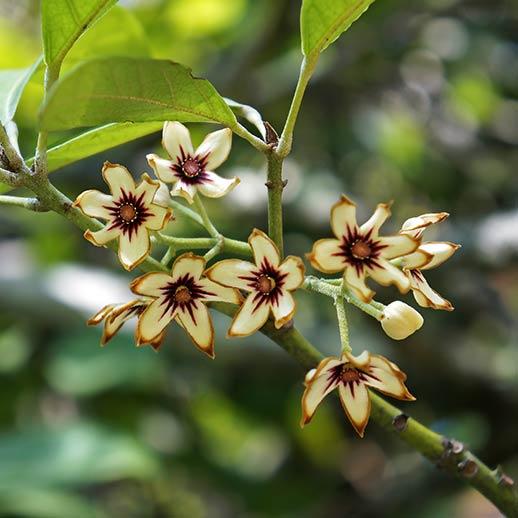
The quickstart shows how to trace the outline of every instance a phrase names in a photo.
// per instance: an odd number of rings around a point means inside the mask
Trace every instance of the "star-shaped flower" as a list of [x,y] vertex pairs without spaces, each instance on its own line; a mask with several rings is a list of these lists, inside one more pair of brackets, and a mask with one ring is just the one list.
[[193,198],[197,191],[208,197],[217,198],[225,195],[239,183],[239,178],[225,179],[213,172],[226,160],[231,148],[232,132],[227,128],[208,134],[198,148],[194,150],[188,129],[179,122],[165,122],[163,129],[162,145],[170,156],[170,160],[163,159],[155,154],[146,155],[148,162],[159,179],[174,186],[171,191],[171,196],[183,196],[189,203],[193,203]]
[[250,293],[235,316],[228,332],[229,336],[236,337],[248,336],[262,327],[267,320],[271,311],[273,315],[275,328],[280,328],[292,319],[296,308],[296,304],[291,292],[299,287],[303,282],[305,269],[301,259],[294,256],[288,256],[281,263],[279,251],[276,246],[268,236],[258,229],[254,229],[248,240],[253,253],[255,264],[250,262],[237,259],[231,259],[220,261],[206,271],[206,275],[217,283],[239,289]]
[[[102,346],[106,345],[122,327],[127,321],[142,314],[144,310],[148,307],[150,300],[139,298],[123,304],[113,304],[105,306],[87,321],[87,325],[97,325],[104,321],[104,326],[101,341]],[[155,350],[159,349],[165,337],[165,331],[163,331],[148,342]]]
[[321,239],[314,244],[312,251],[308,256],[313,267],[325,273],[332,273],[343,272],[345,282],[356,295],[366,302],[370,301],[375,293],[364,283],[368,275],[381,285],[395,284],[403,294],[410,289],[410,281],[390,260],[413,252],[419,246],[419,239],[403,234],[382,237],[378,235],[379,229],[390,215],[390,208],[388,204],[378,204],[376,210],[369,220],[362,225],[358,225],[356,219],[356,205],[346,197],[342,196],[341,200],[331,208],[331,226],[336,239]]
[[317,368],[308,372],[305,382],[306,388],[302,398],[302,412],[301,427],[309,423],[322,399],[333,390],[338,389],[341,403],[348,418],[359,435],[363,437],[364,431],[369,419],[371,406],[368,388],[373,388],[387,395],[398,399],[411,401],[415,399],[405,386],[406,375],[393,363],[382,356],[373,355],[366,351],[356,357],[347,352],[342,353],[341,358],[329,357],[321,361]]
[[106,220],[108,224],[102,229],[95,232],[88,230],[84,233],[84,237],[96,246],[103,246],[115,239],[119,240],[118,256],[121,263],[126,270],[131,270],[143,261],[149,253],[150,247],[149,230],[156,231],[161,230],[172,216],[171,210],[154,202],[154,196],[160,184],[150,178],[147,174],[143,174],[141,183],[137,186],[128,170],[122,165],[106,162],[102,170],[103,178],[110,188],[111,196],[95,190],[88,190],[79,195],[74,203],[85,215]]
[[[450,311],[454,309],[453,305],[431,288],[421,271],[435,268],[443,263],[448,259],[459,249],[461,245],[449,242],[423,242],[413,253],[402,258],[403,271],[410,281],[410,287],[418,304],[423,307]],[[448,217],[448,212],[425,214],[405,221],[400,232],[405,235],[421,237],[425,229],[431,225],[442,221]]]
[[137,328],[137,344],[147,343],[163,331],[173,319],[184,329],[198,348],[214,359],[214,332],[212,320],[205,303],[213,301],[221,301],[237,304],[241,302],[242,298],[238,290],[222,286],[203,276],[206,263],[205,258],[189,253],[185,253],[176,259],[172,267],[171,274],[159,272],[148,273],[134,280],[130,286],[134,293],[154,299],[140,316]]

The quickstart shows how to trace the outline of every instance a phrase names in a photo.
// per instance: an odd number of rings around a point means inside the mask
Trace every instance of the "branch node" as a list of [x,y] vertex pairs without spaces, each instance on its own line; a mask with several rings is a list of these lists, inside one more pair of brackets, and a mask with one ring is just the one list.
[[513,479],[508,475],[504,472],[501,466],[498,466],[495,471],[495,474],[497,478],[498,482],[499,485],[510,488],[514,486],[514,479]]
[[474,460],[467,459],[457,464],[457,467],[462,476],[468,478],[472,478],[477,475],[479,470],[478,466]]
[[264,126],[266,131],[265,140],[266,143],[273,148],[277,146],[279,139],[278,133],[276,131],[271,124],[267,121],[263,121]]
[[408,422],[409,416],[403,413],[401,413],[393,418],[392,423],[394,427],[397,432],[403,432],[406,430]]

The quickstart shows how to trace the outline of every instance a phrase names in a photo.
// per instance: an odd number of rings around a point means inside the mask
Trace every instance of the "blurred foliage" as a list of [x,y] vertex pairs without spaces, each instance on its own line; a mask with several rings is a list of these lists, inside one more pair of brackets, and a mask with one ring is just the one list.
[[[259,334],[243,341],[224,341],[227,319],[216,316],[217,360],[213,363],[197,352],[179,329],[172,329],[161,352],[133,348],[131,329],[99,349],[100,330],[87,330],[82,321],[105,303],[125,300],[128,275],[122,275],[112,254],[84,243],[78,231],[53,214],[29,214],[17,209],[0,208],[0,373],[4,393],[0,405],[0,515],[20,517],[338,517],[461,517],[498,516],[495,510],[476,493],[447,478],[408,449],[370,425],[365,440],[356,439],[337,402],[327,401],[304,432],[298,426],[303,371]],[[323,55],[304,102],[295,135],[294,152],[286,164],[286,242],[290,253],[304,254],[315,238],[329,234],[328,209],[342,191],[356,199],[364,216],[378,201],[394,199],[392,231],[408,216],[446,209],[452,217],[427,237],[462,242],[463,248],[450,262],[428,276],[431,284],[457,306],[453,314],[426,311],[424,329],[403,343],[391,343],[367,316],[350,311],[353,343],[390,356],[409,374],[409,385],[419,401],[403,408],[440,431],[467,442],[491,465],[503,464],[510,474],[518,478],[518,328],[518,205],[518,8],[514,0],[483,2],[479,0],[375,1],[367,15]],[[132,55],[174,59],[209,79],[222,94],[255,107],[279,130],[287,111],[300,60],[297,0],[125,0],[83,37],[65,61],[65,72],[78,61],[96,55]],[[232,155],[221,171],[240,176],[243,182],[224,202],[207,204],[222,232],[243,239],[253,226],[265,228],[264,166],[260,157],[236,137]],[[41,51],[37,0],[0,0],[0,68],[13,69],[32,65]],[[103,160],[125,163],[135,174],[147,168],[144,154],[160,149],[157,133],[55,172],[55,182],[72,197],[86,188],[104,188],[99,173]],[[338,339],[332,307],[320,298],[300,293],[297,325],[326,353],[335,353]],[[27,157],[33,156],[38,105],[42,98],[41,73],[34,74],[17,113],[21,148]],[[179,236],[200,232],[179,216],[174,225]],[[379,289],[379,299],[387,302],[398,296],[392,289]],[[191,126],[198,142],[210,125]],[[53,144],[66,140],[72,133],[52,134]]]

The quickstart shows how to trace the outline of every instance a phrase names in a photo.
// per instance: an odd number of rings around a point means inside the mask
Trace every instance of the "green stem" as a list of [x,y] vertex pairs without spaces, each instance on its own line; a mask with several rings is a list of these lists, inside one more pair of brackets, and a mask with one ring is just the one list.
[[174,247],[181,250],[211,249],[219,245],[221,246],[220,251],[223,251],[232,255],[237,255],[247,257],[252,257],[251,247],[247,243],[232,239],[227,238],[221,235],[215,238],[185,238],[168,236],[157,232],[156,238],[163,243]]
[[5,171],[6,175],[5,174],[6,180],[10,178],[15,181],[14,177],[11,172],[27,175],[30,175],[30,170],[26,166],[22,158],[15,147],[11,143],[8,133],[2,124],[0,124],[0,145],[4,152],[10,167],[10,171]]
[[169,246],[166,252],[160,261],[161,264],[167,267],[171,261],[174,256],[175,256],[176,250],[174,246]]
[[264,153],[268,152],[271,147],[262,140],[254,135],[248,131],[245,127],[238,123],[236,125],[231,128],[235,134],[246,140],[254,147],[258,150]]
[[199,224],[203,228],[204,224],[199,214],[179,202],[171,199],[168,205],[176,211],[180,213]]
[[301,66],[298,80],[292,101],[284,127],[276,150],[277,156],[284,158],[290,153],[292,145],[293,133],[297,118],[299,112],[306,88],[317,64],[318,56],[309,60],[306,56],[303,60]]
[[216,242],[212,248],[204,255],[204,259],[208,262],[209,261],[214,257],[218,255],[222,250],[224,245],[225,238],[223,236],[219,236],[219,238],[217,238]]
[[281,258],[283,255],[283,217],[282,194],[285,184],[282,178],[282,171],[283,159],[277,156],[275,152],[271,151],[267,156],[267,180],[266,185],[268,189],[268,233],[270,237],[278,247]]
[[219,231],[215,228],[210,219],[203,204],[203,202],[199,194],[197,192],[194,197],[194,205],[203,223],[203,225],[211,236],[217,238],[220,236]]
[[349,334],[349,329],[347,317],[344,302],[344,298],[339,296],[335,298],[335,304],[337,316],[340,338],[342,348],[342,352],[351,352],[352,350],[350,345]]
[[4,195],[0,195],[0,204],[21,207],[31,211],[40,212],[44,212],[48,210],[37,198],[19,197]]

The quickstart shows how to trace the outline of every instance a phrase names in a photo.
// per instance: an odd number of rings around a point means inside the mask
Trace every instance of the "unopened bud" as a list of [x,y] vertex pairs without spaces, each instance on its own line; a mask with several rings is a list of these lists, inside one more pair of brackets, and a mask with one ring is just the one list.
[[165,183],[161,182],[160,181],[160,186],[157,191],[155,195],[153,200],[156,204],[167,207],[171,198],[169,191],[169,189]]
[[400,301],[394,301],[384,308],[381,320],[381,326],[387,335],[396,340],[401,340],[406,338],[422,327],[424,321],[422,316],[414,309],[410,306]]

